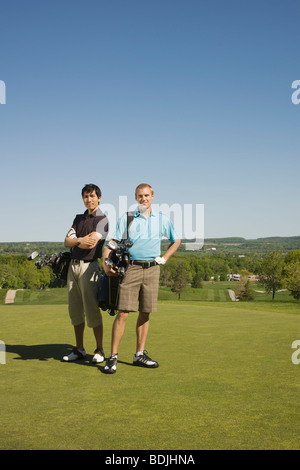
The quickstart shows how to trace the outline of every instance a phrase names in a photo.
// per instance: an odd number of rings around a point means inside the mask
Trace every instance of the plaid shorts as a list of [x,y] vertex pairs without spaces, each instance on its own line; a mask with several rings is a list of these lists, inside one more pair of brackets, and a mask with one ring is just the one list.
[[120,286],[118,309],[120,311],[138,311],[146,313],[155,312],[157,311],[157,304],[160,270],[159,264],[148,268],[143,268],[142,266],[134,265],[130,265],[124,278]]

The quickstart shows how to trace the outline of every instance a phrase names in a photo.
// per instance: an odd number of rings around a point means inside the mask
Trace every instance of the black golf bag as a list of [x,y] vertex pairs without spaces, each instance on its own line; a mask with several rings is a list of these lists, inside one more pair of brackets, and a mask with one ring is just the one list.
[[120,285],[126,273],[130,260],[130,254],[128,250],[132,245],[131,241],[127,240],[129,226],[133,218],[133,213],[127,213],[127,227],[123,238],[120,243],[118,243],[111,239],[107,246],[111,249],[109,256],[105,261],[105,264],[112,267],[118,274],[118,276],[107,276],[105,273],[101,274],[100,283],[100,290],[99,307],[103,310],[109,310],[109,314],[113,316],[115,315],[118,305]]
[[71,258],[71,252],[67,252],[53,253],[49,255],[42,253],[34,252],[27,257],[29,261],[34,259],[38,256],[39,257],[35,263],[36,269],[41,269],[45,266],[49,266],[52,270],[56,277],[65,281],[67,280],[67,275],[70,262]]

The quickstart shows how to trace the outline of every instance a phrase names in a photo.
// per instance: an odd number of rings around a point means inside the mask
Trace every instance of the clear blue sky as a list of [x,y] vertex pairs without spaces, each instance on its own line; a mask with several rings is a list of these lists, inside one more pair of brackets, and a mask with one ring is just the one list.
[[292,103],[292,81],[300,79],[299,54],[300,35],[299,31],[300,5],[298,0],[227,0],[50,0],[12,0],[1,4],[0,53],[0,79],[6,83],[6,104],[0,105],[1,205],[0,241],[58,241],[63,239],[76,213],[82,212],[81,188],[92,181],[102,187],[102,202],[117,205],[119,196],[127,196],[129,205],[134,202],[134,189],[139,182],[149,182],[155,189],[155,203],[205,204],[205,237],[241,236],[247,238],[300,235],[299,208],[299,150],[300,106]]

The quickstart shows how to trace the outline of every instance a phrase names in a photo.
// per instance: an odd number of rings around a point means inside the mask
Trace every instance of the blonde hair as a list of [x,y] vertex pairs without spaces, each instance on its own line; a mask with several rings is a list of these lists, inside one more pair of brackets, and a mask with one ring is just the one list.
[[151,185],[144,183],[139,184],[136,188],[135,193],[135,198],[137,194],[137,192],[139,189],[143,189],[147,187],[151,190],[151,194],[153,195],[154,193],[153,189]]

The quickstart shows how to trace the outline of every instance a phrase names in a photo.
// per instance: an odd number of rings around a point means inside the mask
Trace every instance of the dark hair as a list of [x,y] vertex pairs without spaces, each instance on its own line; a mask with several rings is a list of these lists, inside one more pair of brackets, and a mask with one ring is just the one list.
[[85,192],[86,193],[90,193],[94,191],[95,191],[96,194],[98,198],[100,198],[102,194],[100,189],[97,185],[91,184],[87,184],[83,187],[82,192],[82,198]]

